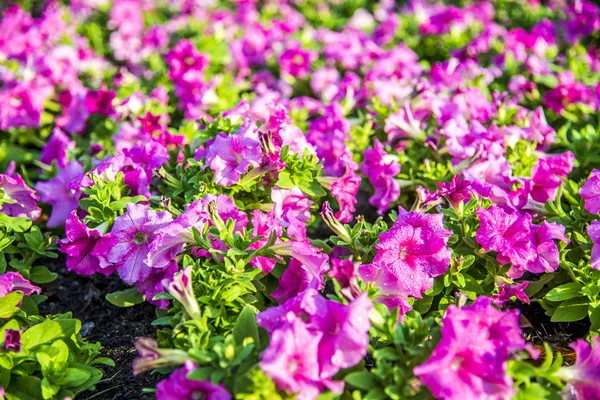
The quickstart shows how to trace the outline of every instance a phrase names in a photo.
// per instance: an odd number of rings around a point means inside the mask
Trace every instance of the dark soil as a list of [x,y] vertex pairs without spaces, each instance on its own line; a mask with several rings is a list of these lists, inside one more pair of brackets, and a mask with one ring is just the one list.
[[81,320],[83,325],[82,334],[91,342],[101,341],[103,347],[101,356],[113,359],[116,367],[104,367],[105,375],[101,382],[96,386],[96,390],[81,394],[77,399],[88,400],[153,400],[155,395],[141,392],[143,388],[154,388],[161,376],[147,373],[134,377],[132,371],[132,362],[136,355],[134,344],[137,337],[142,336],[155,337],[155,328],[150,324],[155,318],[155,307],[147,303],[128,308],[120,308],[112,305],[105,299],[105,295],[127,287],[115,276],[106,277],[97,275],[87,277],[67,272],[62,261],[55,262],[47,267],[60,275],[53,283],[43,285],[43,294],[48,296],[48,300],[40,305],[40,313],[45,314],[53,314],[71,311],[75,317]]

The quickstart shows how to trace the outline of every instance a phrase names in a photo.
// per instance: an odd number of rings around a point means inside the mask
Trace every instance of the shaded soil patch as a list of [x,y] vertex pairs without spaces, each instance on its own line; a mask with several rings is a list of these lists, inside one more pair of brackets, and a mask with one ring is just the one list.
[[67,272],[62,261],[53,261],[46,266],[60,275],[54,282],[42,286],[44,295],[48,296],[48,300],[40,305],[40,313],[45,314],[56,314],[71,311],[75,317],[83,321],[82,334],[91,342],[101,341],[103,348],[100,356],[112,358],[117,366],[104,368],[105,375],[94,391],[84,393],[76,398],[84,400],[149,400],[155,398],[153,394],[143,393],[142,388],[153,388],[160,379],[161,375],[151,375],[147,373],[134,377],[132,371],[132,362],[136,355],[134,344],[136,338],[140,336],[155,337],[155,328],[150,324],[155,318],[155,307],[147,303],[128,308],[115,307],[104,298],[105,295],[127,287],[115,276],[106,277],[98,275],[87,277]]

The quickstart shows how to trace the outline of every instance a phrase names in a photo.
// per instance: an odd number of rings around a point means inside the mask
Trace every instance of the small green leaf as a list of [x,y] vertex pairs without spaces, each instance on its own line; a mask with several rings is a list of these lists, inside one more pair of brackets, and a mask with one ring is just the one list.
[[553,314],[551,318],[551,322],[569,322],[576,321],[580,320],[584,318],[588,315],[588,310],[589,300],[585,297],[579,297],[570,299],[560,304]]
[[7,319],[19,311],[19,307],[17,307],[21,302],[23,298],[23,292],[17,291],[8,294],[0,299],[0,318]]
[[346,382],[355,387],[359,389],[366,390],[370,390],[376,385],[376,381],[373,375],[369,372],[365,371],[355,372],[349,374],[344,378],[345,382]]
[[235,342],[239,345],[243,344],[244,340],[249,337],[252,338],[256,348],[260,348],[260,342],[258,332],[258,328],[256,322],[256,316],[254,311],[251,306],[245,306],[239,316],[236,322],[235,326],[233,330],[233,335]]
[[581,297],[581,291],[582,285],[575,282],[564,284],[554,288],[546,294],[544,298],[550,301],[559,302],[571,299],[577,297]]
[[24,348],[29,349],[42,344],[48,343],[60,338],[69,338],[74,334],[78,333],[81,327],[81,323],[79,320],[66,318],[53,320],[48,319],[41,323],[33,326],[25,331],[22,335],[21,340]]
[[67,368],[66,373],[59,383],[61,386],[69,388],[79,386],[83,384],[91,377],[91,373],[84,369],[76,368]]
[[136,288],[132,288],[112,293],[106,295],[106,299],[112,304],[118,307],[130,307],[143,302],[144,300],[144,296],[138,292]]
[[45,267],[43,266],[33,267],[30,274],[30,280],[34,283],[40,284],[44,284],[52,282],[58,277],[58,274],[50,271]]

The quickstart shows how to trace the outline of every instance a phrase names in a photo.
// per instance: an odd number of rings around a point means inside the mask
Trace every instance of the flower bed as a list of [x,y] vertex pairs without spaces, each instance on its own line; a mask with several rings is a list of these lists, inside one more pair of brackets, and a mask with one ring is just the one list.
[[0,312],[0,400],[154,398],[161,400],[208,399],[509,399],[600,398],[600,119],[600,8],[591,2],[517,0],[432,2],[415,0],[399,5],[389,1],[202,2],[183,0],[71,0],[5,6],[0,23]]

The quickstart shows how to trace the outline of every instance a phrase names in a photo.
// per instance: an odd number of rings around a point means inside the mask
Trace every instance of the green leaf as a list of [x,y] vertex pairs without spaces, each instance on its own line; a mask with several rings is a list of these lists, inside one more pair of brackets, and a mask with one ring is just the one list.
[[52,282],[58,277],[58,274],[50,271],[45,267],[43,266],[33,267],[30,274],[30,280],[34,283],[40,284],[44,284]]
[[19,311],[19,307],[17,307],[21,302],[23,298],[23,293],[18,291],[9,294],[1,298],[0,299],[0,318],[7,319],[13,316],[17,312]]
[[28,376],[13,376],[6,391],[6,396],[7,400],[38,400],[42,398],[41,381],[39,378]]
[[144,300],[144,296],[138,292],[136,288],[132,288],[112,293],[106,295],[106,300],[112,304],[118,307],[130,307],[143,302]]
[[581,297],[581,291],[582,285],[575,282],[564,284],[554,288],[546,294],[544,298],[550,301],[559,302],[571,299],[577,297]]
[[0,213],[0,225],[4,225],[7,229],[7,230],[21,233],[26,231],[31,228],[32,222],[29,218],[23,217],[12,217],[5,215],[7,214]]
[[551,318],[551,322],[569,322],[576,321],[580,320],[584,318],[588,315],[588,310],[589,300],[585,297],[579,297],[570,299],[560,304],[553,314]]
[[370,390],[376,385],[376,381],[374,376],[370,372],[364,371],[359,372],[354,372],[349,374],[344,378],[345,382],[346,382],[355,387],[359,389],[366,390]]
[[59,383],[63,387],[67,387],[67,388],[79,386],[85,383],[93,375],[85,369],[77,368],[67,368],[66,373]]
[[595,330],[600,330],[600,306],[596,306],[595,308],[590,307],[589,311],[589,315],[592,327]]
[[258,332],[258,327],[256,323],[256,316],[254,311],[252,307],[248,305],[244,307],[237,320],[235,326],[233,330],[233,335],[235,342],[239,345],[243,344],[244,340],[249,337],[252,338],[256,348],[260,348],[260,342]]
[[81,323],[78,319],[59,319],[53,320],[47,319],[41,323],[33,326],[25,331],[22,335],[21,340],[24,348],[29,349],[42,344],[48,343],[60,338],[68,338],[77,333],[78,333],[81,327]]

